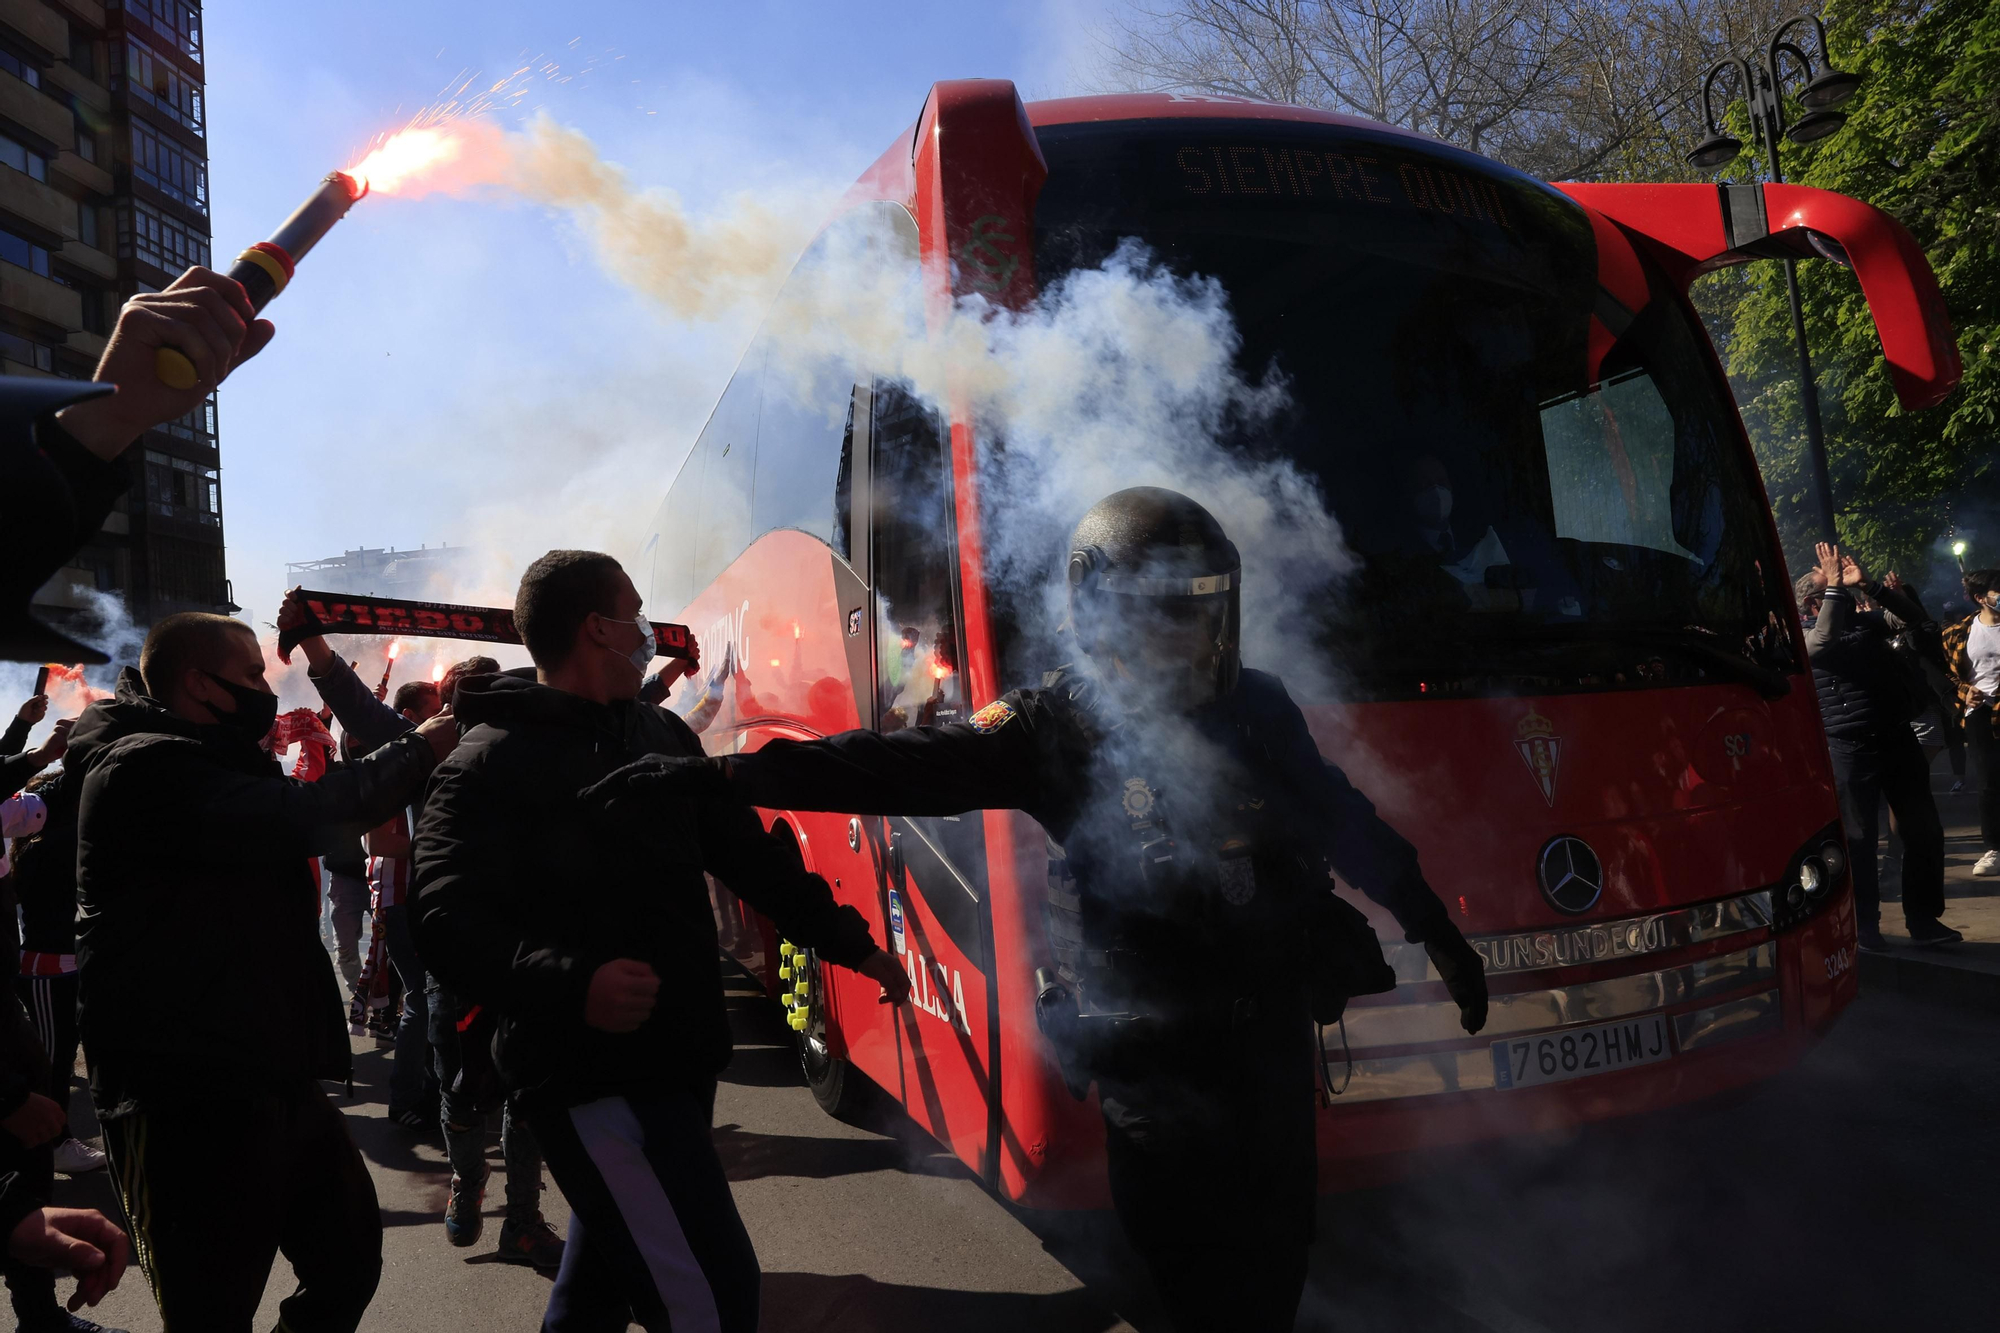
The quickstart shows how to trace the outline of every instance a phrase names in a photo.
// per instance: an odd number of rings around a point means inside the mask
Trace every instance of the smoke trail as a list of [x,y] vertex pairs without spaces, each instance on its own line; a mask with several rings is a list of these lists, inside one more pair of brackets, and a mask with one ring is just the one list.
[[[1155,484],[1188,493],[1213,511],[1244,555],[1246,651],[1253,662],[1281,668],[1314,696],[1330,694],[1333,669],[1302,626],[1353,565],[1317,484],[1285,461],[1251,461],[1222,440],[1285,410],[1285,385],[1273,375],[1247,380],[1235,366],[1240,342],[1219,284],[1171,274],[1132,244],[1098,267],[1062,277],[1026,312],[999,309],[974,296],[936,313],[927,298],[914,252],[885,225],[835,225],[817,240],[794,272],[793,262],[838,195],[834,188],[799,188],[791,198],[737,194],[715,212],[696,216],[673,191],[639,186],[580,132],[539,114],[515,132],[478,121],[455,123],[455,156],[396,193],[507,194],[570,218],[604,270],[682,321],[713,322],[765,308],[766,386],[789,386],[803,409],[836,413],[845,403],[824,386],[876,377],[900,382],[942,414],[970,416],[984,441],[982,487],[993,497],[986,535],[989,575],[1003,595],[1036,603],[1034,655],[1051,663],[1065,654],[1048,634],[1061,618],[1056,573],[1068,529],[1092,501],[1123,487]],[[594,543],[624,551],[650,497],[630,494],[631,472],[656,473],[663,448],[656,433],[620,426],[618,443],[589,466],[551,470],[561,497],[524,516],[504,500],[475,515],[467,544],[506,550],[513,570],[537,553],[520,549],[523,530],[546,534],[555,515],[566,527],[550,544]]]
[[801,190],[796,198],[782,199],[739,193],[714,215],[694,216],[673,190],[635,186],[623,167],[604,160],[587,136],[539,112],[519,131],[505,131],[485,120],[454,121],[444,142],[449,151],[432,167],[394,185],[391,191],[402,198],[437,193],[464,195],[498,190],[565,213],[575,222],[608,272],[682,319],[705,320],[768,300],[834,196],[833,190]]
[[[26,748],[33,749],[49,736],[57,719],[75,718],[90,702],[110,695],[121,665],[136,665],[145,632],[133,624],[122,597],[94,590],[82,590],[86,604],[80,620],[64,627],[70,636],[104,652],[111,660],[109,665],[53,670],[47,689],[51,704],[45,718],[31,730]],[[33,694],[38,667],[31,663],[0,662],[0,726],[13,720],[15,709]]]

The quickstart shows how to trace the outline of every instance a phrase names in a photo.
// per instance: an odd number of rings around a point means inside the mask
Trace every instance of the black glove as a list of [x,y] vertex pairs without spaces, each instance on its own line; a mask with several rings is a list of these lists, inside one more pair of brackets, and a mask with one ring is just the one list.
[[1461,1012],[1461,1022],[1467,1034],[1476,1034],[1485,1026],[1488,1012],[1488,997],[1483,960],[1450,920],[1442,920],[1429,930],[1424,946],[1431,962]]
[[652,754],[622,767],[577,794],[587,811],[611,822],[623,822],[656,815],[666,809],[704,803],[726,795],[726,782],[718,766],[705,757]]

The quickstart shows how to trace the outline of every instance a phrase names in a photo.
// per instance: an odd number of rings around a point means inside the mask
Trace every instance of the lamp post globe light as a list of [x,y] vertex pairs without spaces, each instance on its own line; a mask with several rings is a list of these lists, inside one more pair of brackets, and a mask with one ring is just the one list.
[[[1747,105],[1753,142],[1765,148],[1768,181],[1782,184],[1779,140],[1789,138],[1796,144],[1811,143],[1839,131],[1847,116],[1837,109],[1857,91],[1862,76],[1832,67],[1824,26],[1817,16],[1798,17],[1777,29],[1764,52],[1721,60],[1708,72],[1701,89],[1706,138],[1687,153],[1689,164],[1704,170],[1717,170],[1735,160],[1744,148],[1742,141],[1729,134],[1717,117],[1714,93],[1725,80],[1735,83],[1736,94],[1723,100],[1724,108],[1739,95]],[[1837,540],[1824,437],[1793,257],[1783,261],[1798,358],[1816,522],[1825,541]],[[1787,68],[1804,81],[1796,96],[1806,111],[1796,122],[1786,125],[1782,96]],[[1818,60],[1792,34],[1810,28]]]

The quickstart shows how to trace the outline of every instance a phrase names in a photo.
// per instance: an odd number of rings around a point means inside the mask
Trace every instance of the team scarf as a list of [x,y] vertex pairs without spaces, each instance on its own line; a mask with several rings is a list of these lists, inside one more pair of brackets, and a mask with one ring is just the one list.
[[[306,591],[299,594],[312,618],[308,623],[281,630],[277,644],[281,660],[289,664],[291,651],[304,639],[333,633],[446,638],[479,642],[521,644],[512,609],[412,601],[406,599]],[[687,658],[691,652],[688,628],[677,624],[655,624],[654,630],[660,656]]]
[[300,707],[280,714],[263,743],[266,751],[275,755],[281,754],[296,743],[301,743],[301,752],[290,776],[306,782],[315,782],[326,772],[329,754],[336,747],[333,737],[317,714],[310,708]]

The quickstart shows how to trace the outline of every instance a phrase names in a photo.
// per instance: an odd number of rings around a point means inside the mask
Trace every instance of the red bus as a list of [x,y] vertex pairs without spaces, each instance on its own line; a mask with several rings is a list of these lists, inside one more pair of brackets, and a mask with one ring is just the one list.
[[[1831,773],[1784,562],[1753,453],[1685,289],[1701,272],[1759,257],[1824,256],[1851,265],[1867,296],[1905,406],[1934,403],[1960,369],[1931,270],[1898,223],[1856,200],[1790,185],[1550,185],[1418,135],[1318,111],[1225,98],[1135,94],[1022,104],[1009,82],[963,81],[935,85],[918,120],[856,185],[822,239],[862,225],[890,235],[937,309],[970,292],[1019,309],[1061,274],[1096,264],[1131,236],[1176,273],[1207,275],[1226,290],[1247,365],[1286,374],[1292,408],[1254,448],[1280,451],[1323,489],[1359,567],[1316,627],[1347,666],[1337,697],[1299,697],[1318,741],[1418,848],[1428,877],[1486,960],[1493,997],[1488,1028],[1468,1039],[1425,956],[1366,902],[1402,983],[1326,1032],[1333,1096],[1319,1116],[1323,1186],[1377,1179],[1419,1149],[1662,1108],[1758,1081],[1790,1065],[1854,997],[1856,928]],[[695,629],[710,667],[671,699],[716,754],[753,750],[769,739],[959,719],[1057,663],[1020,659],[1022,609],[997,590],[982,540],[1007,497],[981,494],[976,423],[883,379],[835,378],[806,394],[768,381],[769,331],[754,341],[660,507],[637,577],[651,610]],[[867,982],[796,951],[719,884],[714,902],[727,949],[786,1003],[815,1096],[838,1114],[864,1074],[1002,1195],[1034,1207],[1104,1206],[1101,1120],[1069,1096],[1033,1021],[1034,971],[1044,965],[1045,837],[1020,813],[887,820],[774,810],[765,816],[906,961],[917,1003],[892,1011]],[[791,281],[814,281],[811,250]]]

